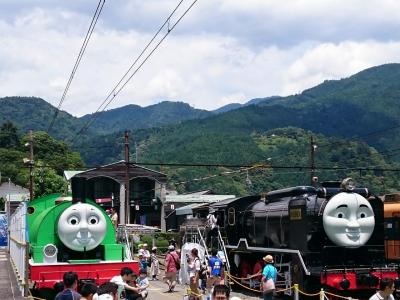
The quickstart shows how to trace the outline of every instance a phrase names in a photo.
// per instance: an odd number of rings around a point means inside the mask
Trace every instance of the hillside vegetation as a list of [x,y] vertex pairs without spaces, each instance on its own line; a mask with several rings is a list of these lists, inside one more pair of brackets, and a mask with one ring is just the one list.
[[[84,164],[79,153],[71,151],[67,145],[63,142],[58,141],[52,138],[44,132],[35,132],[33,136],[34,142],[34,154],[35,170],[34,174],[35,182],[35,196],[40,196],[46,194],[63,192],[66,191],[66,184],[63,178],[63,170],[78,169],[83,168]],[[19,135],[16,127],[11,122],[5,122],[0,129],[0,168],[2,181],[6,181],[9,177],[12,182],[25,187],[29,187],[29,167],[23,163],[23,158],[29,158],[29,148],[24,145],[28,142],[28,135]]]
[[[388,64],[365,70],[348,78],[327,81],[300,94],[287,97],[271,97],[255,99],[243,106],[234,105],[223,108],[218,114],[194,109],[183,103],[163,102],[147,108],[132,106],[108,111],[99,116],[99,122],[91,127],[91,132],[77,140],[72,147],[81,154],[86,164],[93,166],[123,159],[123,130],[130,130],[131,160],[150,163],[219,164],[251,165],[262,163],[272,164],[276,168],[254,168],[247,171],[243,170],[209,167],[162,167],[161,171],[166,172],[170,177],[170,184],[182,191],[210,188],[222,193],[247,194],[292,185],[309,184],[310,172],[303,166],[310,166],[310,135],[314,136],[317,149],[315,156],[317,166],[351,168],[342,171],[326,170],[317,174],[321,180],[332,179],[338,180],[346,176],[355,176],[367,186],[381,192],[399,190],[395,172],[359,171],[365,167],[370,168],[396,169],[400,160],[400,125],[398,119],[400,107],[400,64]],[[8,113],[0,112],[0,122],[12,118],[20,129],[43,130],[45,111],[54,111],[54,107],[42,103],[10,105],[10,98],[0,99],[1,108],[5,106]],[[53,136],[69,141],[78,127],[90,116],[79,119],[64,113],[59,115],[66,118],[55,127]],[[32,119],[26,117],[27,109],[31,109]],[[40,101],[35,98],[23,101]],[[278,168],[300,166],[290,169]],[[40,107],[44,111],[35,113]]]

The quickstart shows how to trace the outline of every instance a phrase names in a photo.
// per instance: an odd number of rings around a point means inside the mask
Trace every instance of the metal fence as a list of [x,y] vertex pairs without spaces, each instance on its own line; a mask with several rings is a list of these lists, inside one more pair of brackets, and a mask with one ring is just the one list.
[[27,269],[26,250],[28,246],[27,229],[27,203],[22,201],[19,207],[15,211],[10,217],[9,232],[9,249],[11,262],[13,266],[21,293],[26,294],[27,290],[27,282],[25,281]]

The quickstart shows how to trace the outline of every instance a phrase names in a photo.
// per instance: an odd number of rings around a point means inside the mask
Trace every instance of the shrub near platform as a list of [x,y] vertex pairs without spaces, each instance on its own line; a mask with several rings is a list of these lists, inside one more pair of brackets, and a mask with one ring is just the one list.
[[[158,254],[159,254],[167,252],[169,241],[173,239],[179,243],[179,233],[163,233],[159,232],[161,233],[155,233],[154,235],[154,239],[155,245],[158,249]],[[153,235],[149,234],[142,234],[144,235],[140,235],[140,241],[138,242],[133,242],[133,248],[135,253],[137,253],[140,246],[138,245],[146,243],[149,245],[148,248],[150,251],[153,245]]]

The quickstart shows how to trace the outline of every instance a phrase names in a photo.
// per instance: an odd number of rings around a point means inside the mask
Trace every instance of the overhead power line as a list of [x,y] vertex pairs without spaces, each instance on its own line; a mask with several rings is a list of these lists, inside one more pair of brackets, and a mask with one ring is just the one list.
[[102,10],[105,3],[105,0],[99,0],[96,10],[94,14],[82,45],[74,66],[71,73],[68,81],[61,98],[53,117],[47,130],[47,133],[49,133],[53,126],[56,119],[67,94],[75,74],[88,44]]
[[[158,30],[150,41],[135,60],[126,73],[122,77],[104,100],[95,112],[83,126],[76,134],[71,143],[74,144],[78,137],[82,135],[91,125],[98,117],[111,103],[133,77],[137,73],[150,57],[158,48],[160,45],[189,11],[198,0],[194,0],[173,25],[170,24],[171,18],[174,14],[183,1],[181,0],[159,29]],[[157,36],[166,26],[168,31],[164,34],[160,40],[132,73],[128,78],[128,74],[132,71],[133,68],[138,62],[145,52],[153,42]]]
[[[147,166],[184,167],[210,167],[233,168],[260,169],[283,169],[306,170],[311,170],[311,166],[302,165],[290,166],[281,165],[251,164],[201,164],[179,163],[162,163],[140,162],[135,163],[130,163],[130,165]],[[364,167],[356,166],[352,167],[338,166],[334,167],[326,166],[316,166],[315,169],[316,171],[321,170],[346,170],[369,171],[379,171],[400,172],[400,168],[394,168],[372,167]],[[81,169],[94,169],[104,167],[101,165],[95,165],[93,166],[89,166],[78,168]],[[40,165],[40,167],[47,168],[59,168],[61,165],[52,165],[48,164],[46,165]]]

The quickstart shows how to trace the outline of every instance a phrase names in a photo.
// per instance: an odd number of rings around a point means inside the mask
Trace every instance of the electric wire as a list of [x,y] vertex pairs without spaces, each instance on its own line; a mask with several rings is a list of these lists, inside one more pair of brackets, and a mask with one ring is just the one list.
[[[111,103],[133,77],[141,68],[147,61],[153,53],[157,50],[160,45],[170,33],[177,25],[189,11],[194,5],[198,0],[194,0],[192,3],[184,12],[173,25],[174,26],[170,27],[170,20],[172,16],[176,11],[183,1],[181,0],[173,11],[163,24],[133,63],[131,66],[114,88],[111,91],[92,116],[76,134],[71,143],[73,145],[80,135],[85,132],[98,117]],[[119,86],[124,80],[133,67],[139,60],[159,33],[164,28],[167,23],[168,25],[168,29],[166,33],[150,52],[133,72],[125,81],[119,88]]]
[[60,101],[56,109],[53,117],[47,130],[47,133],[49,133],[53,127],[53,126],[58,115],[61,107],[64,101],[71,84],[76,72],[85,51],[93,32],[103,8],[106,0],[99,0],[96,10],[93,16],[88,30],[75,63],[66,86],[63,93]]
[[[130,166],[153,166],[176,167],[214,167],[237,168],[267,169],[284,169],[311,170],[313,169],[323,171],[327,170],[346,171],[354,170],[359,171],[369,171],[392,172],[400,172],[400,168],[370,167],[364,167],[356,166],[352,167],[332,166],[319,166],[315,167],[303,165],[297,165],[293,166],[281,165],[255,164],[208,164],[180,163],[171,163],[149,162],[138,162],[132,163],[131,161]],[[92,166],[87,166],[81,168],[83,169],[92,169],[104,167],[101,165],[94,165]],[[39,167],[57,168],[60,166],[56,165],[47,164]]]

